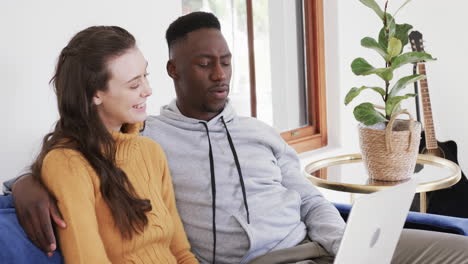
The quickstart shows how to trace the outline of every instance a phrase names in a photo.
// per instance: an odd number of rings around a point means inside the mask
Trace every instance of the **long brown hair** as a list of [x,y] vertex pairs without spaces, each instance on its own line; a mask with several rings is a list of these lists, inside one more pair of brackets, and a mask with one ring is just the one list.
[[107,67],[107,62],[111,59],[121,55],[136,45],[134,37],[124,29],[116,26],[93,26],[77,33],[62,51],[58,59],[54,76],[51,80],[56,92],[60,118],[57,122],[53,131],[44,137],[41,151],[32,167],[33,177],[41,182],[41,171],[44,159],[48,152],[57,148],[69,148],[80,152],[94,169],[100,180],[100,190],[104,199],[111,211],[116,225],[123,237],[129,239],[136,233],[141,233],[148,222],[146,212],[151,210],[150,200],[139,198],[124,172],[116,166],[116,143],[102,122],[92,101],[93,97],[98,90],[106,90],[110,74]]

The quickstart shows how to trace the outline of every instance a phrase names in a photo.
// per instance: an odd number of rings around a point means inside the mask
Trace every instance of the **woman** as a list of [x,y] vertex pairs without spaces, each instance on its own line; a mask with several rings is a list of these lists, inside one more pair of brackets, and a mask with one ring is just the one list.
[[44,138],[42,150],[32,167],[34,177],[43,183],[56,198],[68,228],[58,230],[61,249],[67,264],[72,263],[198,263],[192,254],[177,211],[168,166],[162,149],[152,140],[138,136],[146,116],[146,99],[152,92],[147,80],[147,62],[136,45],[134,37],[127,31],[119,27],[98,26],[88,28],[76,34],[61,52],[52,81],[55,87],[60,117],[53,131]]

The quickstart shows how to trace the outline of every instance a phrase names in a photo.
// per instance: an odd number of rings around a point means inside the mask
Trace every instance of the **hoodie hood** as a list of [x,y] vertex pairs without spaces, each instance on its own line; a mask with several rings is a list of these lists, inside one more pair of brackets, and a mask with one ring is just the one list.
[[217,115],[209,121],[200,120],[184,116],[180,111],[176,103],[176,99],[173,99],[170,104],[165,106],[161,107],[161,116],[169,123],[179,128],[191,130],[196,131],[205,131],[205,127],[200,125],[200,122],[204,122],[210,127],[215,126],[219,129],[223,129],[221,118],[223,118],[226,123],[234,122],[237,117],[236,113],[229,100],[226,101],[226,104],[222,112]]

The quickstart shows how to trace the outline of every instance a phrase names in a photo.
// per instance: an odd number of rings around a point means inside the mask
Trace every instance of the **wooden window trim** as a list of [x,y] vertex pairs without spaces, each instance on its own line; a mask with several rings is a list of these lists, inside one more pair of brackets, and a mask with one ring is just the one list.
[[[304,29],[306,74],[307,114],[307,120],[309,125],[281,133],[282,138],[299,153],[323,147],[328,144],[327,129],[325,70],[324,45],[324,37],[323,0],[303,0],[304,16]],[[247,22],[250,76],[251,116],[255,118],[257,114],[256,107],[256,89],[254,52],[253,41],[254,37],[252,7],[252,0],[246,0],[247,14]]]
[[246,0],[247,25],[248,42],[249,60],[249,68],[250,90],[251,114],[252,117],[257,117],[257,107],[256,84],[255,64],[254,41],[254,32],[253,19],[252,0]]
[[319,148],[328,145],[327,128],[325,70],[324,45],[323,0],[304,0],[304,17],[306,66],[306,84],[308,112],[308,126],[288,131],[281,133],[281,136],[299,153]]

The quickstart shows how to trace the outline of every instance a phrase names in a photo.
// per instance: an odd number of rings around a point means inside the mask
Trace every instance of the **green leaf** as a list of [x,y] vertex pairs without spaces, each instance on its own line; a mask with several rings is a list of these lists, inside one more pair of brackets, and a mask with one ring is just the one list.
[[395,37],[402,41],[402,47],[404,47],[408,42],[408,33],[413,27],[412,25],[406,24],[397,24],[396,26],[396,30]]
[[355,87],[351,88],[349,92],[347,94],[345,98],[345,105],[347,105],[357,96],[364,90],[369,89],[373,90],[380,94],[382,97],[382,99],[385,95],[385,91],[383,88],[377,87],[373,87],[363,86],[359,88]]
[[379,33],[379,45],[386,50],[388,47],[388,41],[386,37],[385,28],[386,27],[382,27],[382,28]]
[[407,86],[408,85],[417,81],[425,79],[426,77],[425,75],[415,74],[416,75],[412,75],[404,77],[397,81],[393,87],[392,88],[389,94],[389,97],[393,97],[397,95],[399,92],[401,90]]
[[379,17],[379,18],[383,19],[384,15],[384,13],[380,7],[375,1],[376,0],[360,0],[361,4],[362,3],[373,10]]
[[393,70],[391,67],[387,68],[375,68],[366,61],[366,60],[362,58],[358,58],[352,61],[351,67],[354,74],[359,75],[365,75],[376,74],[381,78],[386,81],[392,80],[393,76]]
[[366,87],[369,88],[375,91],[381,95],[383,98],[385,95],[385,90],[383,88],[377,87]]
[[376,69],[376,74],[381,78],[386,81],[389,81],[393,79],[393,69],[391,68],[378,68],[380,69]]
[[361,40],[361,46],[372,49],[378,52],[384,59],[387,57],[387,53],[380,45],[376,40],[370,37],[366,37]]
[[394,37],[392,37],[389,42],[387,50],[388,56],[387,61],[389,61],[393,58],[397,56],[401,53],[402,47],[402,41]]
[[392,116],[397,113],[402,111],[401,104],[401,103],[397,105],[393,110],[391,115],[389,116]]
[[361,58],[357,58],[352,62],[351,66],[353,73],[357,75],[368,75],[374,73],[375,73],[375,68],[366,61],[365,59]]
[[387,116],[391,116],[394,112],[395,114],[395,109],[399,106],[402,100],[412,97],[414,97],[417,95],[413,94],[407,94],[403,96],[395,96],[391,98],[388,99],[385,106],[385,111]]
[[396,32],[396,26],[395,21],[391,15],[387,13],[386,16],[387,22],[387,26],[383,26],[379,33],[379,44],[386,50],[388,46],[388,43],[391,38],[395,36]]
[[410,63],[414,63],[418,62],[432,60],[436,60],[430,54],[423,52],[408,52],[403,54],[402,54],[397,57],[392,61],[391,68],[396,69],[402,66],[403,65]]
[[387,19],[387,24],[388,36],[388,40],[395,36],[396,30],[396,24],[394,19],[391,15],[387,13],[386,15]]
[[363,103],[357,106],[356,106],[353,112],[354,116],[355,116],[356,120],[364,124],[365,125],[372,125],[376,124],[380,122],[388,121],[383,115],[383,114],[377,111],[371,103]]

